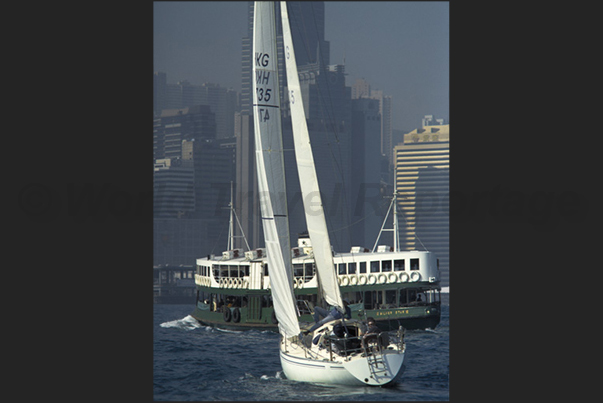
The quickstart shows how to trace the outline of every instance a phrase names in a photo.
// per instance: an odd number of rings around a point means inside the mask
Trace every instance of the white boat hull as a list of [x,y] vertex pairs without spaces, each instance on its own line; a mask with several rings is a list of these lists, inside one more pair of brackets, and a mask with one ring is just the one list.
[[381,386],[389,384],[395,381],[401,372],[404,359],[404,352],[393,351],[384,353],[382,357],[386,371],[371,374],[366,357],[355,357],[346,362],[344,359],[337,361],[320,361],[305,358],[280,351],[280,358],[283,371],[287,378],[295,381],[316,383],[345,385],[356,386]]

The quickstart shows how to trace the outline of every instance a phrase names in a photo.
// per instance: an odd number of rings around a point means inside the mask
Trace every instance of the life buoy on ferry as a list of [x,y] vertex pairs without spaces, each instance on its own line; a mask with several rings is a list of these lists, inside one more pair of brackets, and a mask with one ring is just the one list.
[[350,278],[349,280],[348,276],[344,275],[342,278],[341,285],[345,286],[349,285]]
[[276,317],[275,311],[273,311],[271,316],[271,320],[273,324],[278,324],[278,321]]
[[376,279],[375,275],[371,274],[368,277],[368,283],[371,284],[371,285],[376,283]]
[[358,278],[355,276],[350,276],[350,281],[351,285],[357,285],[358,282]]
[[367,283],[367,279],[366,275],[362,274],[359,277],[359,281],[360,285],[365,285]]
[[238,323],[240,322],[241,318],[241,314],[239,308],[234,308],[233,312],[232,313],[232,318],[233,322]]
[[407,282],[409,278],[408,274],[403,272],[404,273],[401,273],[399,277],[401,282]]
[[396,274],[392,273],[389,276],[389,282],[391,283],[396,283],[398,278],[397,278]]
[[413,272],[410,277],[410,279],[414,282],[415,282],[419,281],[420,277],[421,277],[419,272]]
[[230,309],[226,306],[223,306],[223,318],[225,322],[230,322],[232,317],[232,313]]
[[384,274],[382,273],[378,275],[378,280],[379,284],[384,284],[387,280],[387,276]]
[[342,282],[341,277],[337,276],[339,277],[337,277],[338,285],[341,285]]
[[296,282],[299,289],[303,288],[304,280],[302,278],[298,278]]

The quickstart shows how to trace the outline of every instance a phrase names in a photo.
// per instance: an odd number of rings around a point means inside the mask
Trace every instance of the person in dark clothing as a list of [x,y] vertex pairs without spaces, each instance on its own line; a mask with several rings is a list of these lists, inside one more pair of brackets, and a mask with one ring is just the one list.
[[370,334],[379,334],[381,330],[377,327],[375,319],[371,317],[367,317],[367,330],[363,333],[363,337],[365,338]]

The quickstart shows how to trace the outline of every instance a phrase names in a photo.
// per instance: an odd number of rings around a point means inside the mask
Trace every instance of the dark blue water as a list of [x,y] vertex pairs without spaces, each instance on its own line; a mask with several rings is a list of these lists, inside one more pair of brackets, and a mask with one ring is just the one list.
[[401,401],[434,401],[449,400],[449,308],[447,295],[443,300],[441,321],[435,330],[406,330],[407,351],[405,361],[406,369],[398,383],[391,387],[359,387],[314,385],[287,380],[282,372],[278,351],[279,334],[271,332],[252,331],[228,332],[199,325],[189,314],[194,308],[189,305],[154,305],[154,367],[153,371],[154,391],[154,400],[169,401],[241,400],[248,401],[271,400],[281,401],[288,400]]

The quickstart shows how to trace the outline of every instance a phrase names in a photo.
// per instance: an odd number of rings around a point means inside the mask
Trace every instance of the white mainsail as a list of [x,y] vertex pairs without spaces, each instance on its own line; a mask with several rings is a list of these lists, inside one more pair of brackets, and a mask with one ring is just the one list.
[[324,297],[328,304],[343,310],[343,305],[335,271],[330,240],[327,228],[310,141],[301,94],[301,91],[288,15],[286,2],[281,1],[281,13],[284,41],[284,48],[288,88],[291,112],[295,152],[308,232],[311,240],[319,280]]
[[279,331],[287,337],[297,336],[300,332],[294,296],[286,196],[284,162],[283,158],[280,101],[277,60],[275,6],[274,2],[255,2],[254,9],[253,52],[252,60],[253,68],[253,102],[256,160],[259,194],[271,289],[276,317],[279,323]]

